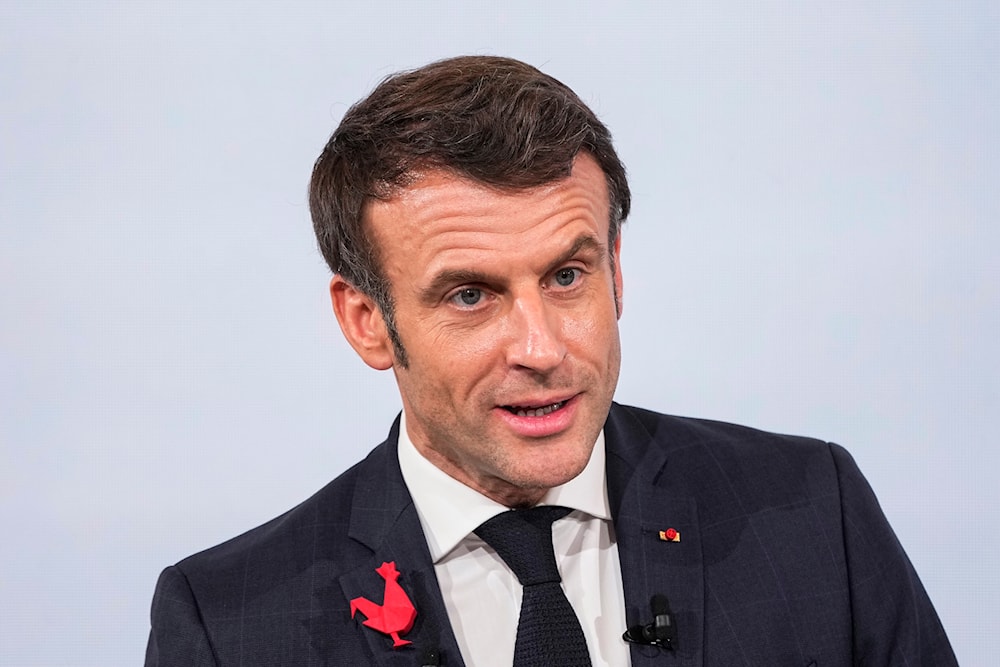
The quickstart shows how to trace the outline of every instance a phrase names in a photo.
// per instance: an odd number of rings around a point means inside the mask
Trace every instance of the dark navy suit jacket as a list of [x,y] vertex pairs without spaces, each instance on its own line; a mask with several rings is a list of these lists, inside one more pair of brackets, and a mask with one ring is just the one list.
[[[629,625],[651,622],[650,601],[654,593],[668,596],[679,637],[674,651],[632,646],[632,664],[695,667],[872,665],[924,665],[938,667],[956,664],[950,645],[923,587],[850,455],[838,446],[802,438],[771,434],[728,424],[666,416],[614,404],[605,427],[608,488],[620,556]],[[385,443],[306,502],[261,527],[167,568],[160,577],[153,602],[146,667],[418,665],[424,649],[438,649],[443,667],[463,665],[414,506],[401,476],[396,453],[398,419]],[[374,568],[393,560],[418,614],[413,628],[403,636],[414,644],[393,650],[391,639],[351,619],[349,600],[362,595],[380,603],[385,584]],[[661,541],[659,531],[672,528],[680,532],[681,542]]]

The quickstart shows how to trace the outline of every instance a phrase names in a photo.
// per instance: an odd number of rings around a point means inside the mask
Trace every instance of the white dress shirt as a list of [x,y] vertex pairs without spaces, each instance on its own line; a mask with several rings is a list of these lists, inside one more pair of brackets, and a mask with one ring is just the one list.
[[[453,630],[466,665],[478,667],[508,667],[512,664],[522,592],[521,584],[495,551],[471,531],[488,519],[508,509],[444,473],[418,452],[407,434],[405,413],[400,428],[398,456],[403,477],[415,504]],[[553,542],[563,588],[580,621],[588,646],[593,666],[619,667],[630,664],[629,647],[621,637],[626,628],[623,587],[618,554],[606,489],[604,432],[599,435],[590,460],[583,472],[568,483],[549,490],[539,504],[568,506],[574,510],[553,525]]]

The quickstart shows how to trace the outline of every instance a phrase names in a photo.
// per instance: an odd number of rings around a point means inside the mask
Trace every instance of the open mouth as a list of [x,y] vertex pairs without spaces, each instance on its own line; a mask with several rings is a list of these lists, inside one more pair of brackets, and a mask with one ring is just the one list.
[[568,401],[562,401],[539,407],[503,406],[504,409],[519,417],[541,417],[551,413],[563,407]]

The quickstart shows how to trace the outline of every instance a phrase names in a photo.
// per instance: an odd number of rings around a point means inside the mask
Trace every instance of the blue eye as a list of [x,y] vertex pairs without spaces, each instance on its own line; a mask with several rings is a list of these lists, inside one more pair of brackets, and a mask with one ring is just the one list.
[[564,268],[557,271],[554,275],[555,282],[560,286],[567,287],[574,283],[577,279],[580,273],[580,270],[575,268]]
[[475,288],[463,288],[452,298],[462,305],[469,306],[473,306],[479,303],[482,299],[482,290]]

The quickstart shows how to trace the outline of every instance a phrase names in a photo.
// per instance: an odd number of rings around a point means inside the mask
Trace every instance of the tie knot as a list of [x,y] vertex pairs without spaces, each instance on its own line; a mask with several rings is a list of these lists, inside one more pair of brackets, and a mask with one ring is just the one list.
[[552,523],[570,513],[570,508],[555,506],[540,506],[525,510],[513,510],[501,513],[480,525],[474,532],[492,547],[514,573],[523,586],[545,583],[557,583],[561,581],[556,563],[552,541]]

